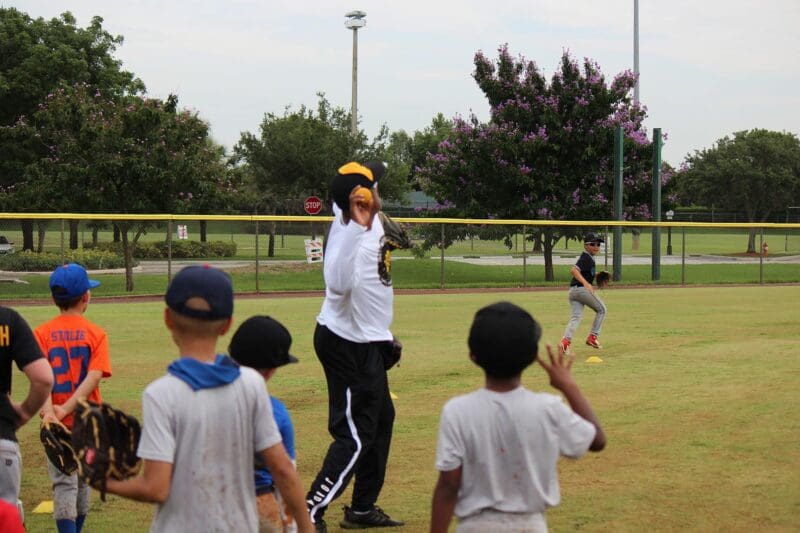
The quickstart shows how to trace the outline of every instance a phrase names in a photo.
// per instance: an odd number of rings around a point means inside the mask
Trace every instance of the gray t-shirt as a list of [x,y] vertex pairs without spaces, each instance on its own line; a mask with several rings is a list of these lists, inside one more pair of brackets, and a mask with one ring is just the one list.
[[258,527],[253,478],[254,454],[281,442],[281,437],[274,420],[271,405],[263,378],[251,368],[241,368],[241,376],[228,385],[194,391],[183,380],[168,374],[151,383],[143,393],[143,426],[138,455],[144,459],[167,462],[173,465],[172,481],[168,500],[157,506],[151,532],[201,531],[208,532],[256,532]]
[[462,466],[462,479],[454,514],[462,519],[488,509],[512,513],[539,513],[559,504],[560,495],[556,465],[560,455],[575,458],[585,454],[596,433],[594,425],[574,413],[558,396],[547,393],[534,393],[522,387],[504,393],[494,392],[484,388],[449,400],[444,406],[441,417],[435,468],[440,471],[450,471]]

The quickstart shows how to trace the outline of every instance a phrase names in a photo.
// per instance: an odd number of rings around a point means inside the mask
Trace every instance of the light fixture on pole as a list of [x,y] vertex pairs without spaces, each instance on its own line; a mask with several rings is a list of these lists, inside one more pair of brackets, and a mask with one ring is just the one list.
[[344,14],[348,18],[345,22],[345,27],[353,31],[352,61],[352,89],[351,112],[351,132],[354,136],[357,132],[357,31],[366,25],[366,13],[357,9]]
[[[672,228],[670,225],[668,228],[668,237],[667,248],[666,255],[672,255],[672,249],[671,236]],[[668,210],[665,214],[668,221],[672,221],[675,214],[674,210]]]

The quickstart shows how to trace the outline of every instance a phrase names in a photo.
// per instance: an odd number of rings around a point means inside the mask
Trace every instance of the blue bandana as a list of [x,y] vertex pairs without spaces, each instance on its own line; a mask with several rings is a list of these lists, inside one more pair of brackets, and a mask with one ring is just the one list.
[[239,364],[226,355],[218,354],[213,364],[208,364],[189,357],[182,358],[171,363],[168,367],[168,372],[186,383],[195,391],[200,389],[213,388],[226,385],[236,380],[240,374]]

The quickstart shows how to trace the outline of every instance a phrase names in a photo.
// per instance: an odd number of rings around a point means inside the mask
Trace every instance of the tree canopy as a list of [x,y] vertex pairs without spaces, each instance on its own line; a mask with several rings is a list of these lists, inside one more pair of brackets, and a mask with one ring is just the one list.
[[[287,213],[302,212],[300,200],[312,194],[327,198],[329,180],[335,175],[339,167],[350,160],[380,159],[389,163],[387,175],[381,180],[380,189],[382,198],[400,199],[407,190],[407,168],[393,163],[401,161],[397,146],[397,139],[390,138],[386,127],[370,142],[362,131],[354,135],[350,129],[350,115],[343,108],[331,106],[323,94],[319,94],[319,100],[316,110],[303,106],[294,111],[287,108],[282,115],[267,113],[260,126],[260,136],[245,131],[233,152],[247,165],[254,178],[265,205],[275,214],[282,205]],[[293,207],[285,206],[286,200],[294,200]]]
[[[609,84],[595,62],[585,58],[581,66],[566,52],[562,55],[559,68],[548,82],[534,62],[512,57],[506,46],[501,46],[496,62],[492,62],[481,51],[475,55],[473,76],[490,104],[491,120],[483,124],[473,115],[468,119],[456,118],[452,134],[439,144],[438,152],[430,154],[418,172],[418,180],[422,190],[436,198],[448,215],[476,218],[567,220],[607,219],[613,217],[613,135],[617,125],[624,129],[624,218],[631,220],[650,218],[652,147],[642,123],[647,110],[631,102],[629,95],[636,78],[630,71],[621,72]],[[576,237],[581,228],[543,228],[539,235],[544,246],[546,278],[552,279],[552,246],[560,237]],[[505,230],[509,236],[518,230],[510,227]],[[661,178],[669,181],[668,173]]]
[[[85,83],[55,90],[28,120],[19,121],[14,127],[15,135],[41,146],[47,156],[26,167],[24,181],[20,183],[18,194],[25,199],[39,196],[57,205],[58,209],[100,213],[149,213],[192,212],[192,202],[213,205],[215,196],[232,189],[228,173],[221,159],[222,149],[211,142],[208,135],[208,125],[193,112],[177,110],[177,97],[173,96],[164,101],[136,96],[108,98]],[[127,234],[132,225],[124,220],[116,224],[120,228],[129,274],[128,289],[133,290]]]
[[[727,210],[745,212],[748,222],[763,222],[785,211],[787,207],[800,205],[800,139],[793,133],[754,129],[735,132],[732,137],[726,136],[718,140],[712,148],[697,151],[686,159],[678,178],[681,197],[692,202]],[[755,253],[755,232],[751,231],[748,241],[748,252]]]
[[[123,43],[123,37],[112,35],[102,28],[102,17],[94,17],[86,28],[79,28],[73,15],[68,12],[50,20],[41,18],[33,19],[26,14],[13,8],[0,8],[0,110],[0,199],[5,209],[23,212],[45,211],[55,198],[48,196],[33,196],[21,194],[19,187],[27,167],[36,161],[48,157],[47,149],[39,143],[26,141],[14,125],[32,115],[56,89],[69,87],[75,84],[86,84],[107,96],[118,97],[127,94],[138,94],[145,90],[144,84],[131,73],[122,69],[122,62],[114,57],[115,50]],[[32,221],[22,221],[23,249],[33,249]]]

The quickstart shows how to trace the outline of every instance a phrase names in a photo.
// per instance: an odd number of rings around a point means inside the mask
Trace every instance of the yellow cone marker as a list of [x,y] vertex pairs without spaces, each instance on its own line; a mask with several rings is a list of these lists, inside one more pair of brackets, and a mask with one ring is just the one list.
[[37,514],[49,514],[53,513],[53,505],[54,505],[52,500],[48,501],[43,501],[33,509],[32,513]]
[[390,395],[391,399],[394,399],[392,400],[398,399],[398,396],[394,393],[390,391]]
[[586,363],[602,363],[603,361],[600,357],[596,356],[589,356],[591,357],[587,358]]

